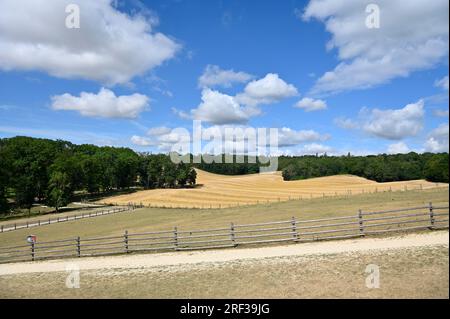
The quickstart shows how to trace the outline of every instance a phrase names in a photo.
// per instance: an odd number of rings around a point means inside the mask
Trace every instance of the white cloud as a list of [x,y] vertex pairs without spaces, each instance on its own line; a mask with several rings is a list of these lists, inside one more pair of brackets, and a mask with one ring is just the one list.
[[214,124],[222,125],[225,124],[242,124],[247,122],[251,116],[258,114],[258,110],[252,107],[242,107],[233,96],[227,95],[208,88],[202,91],[202,103],[195,109],[191,110],[192,117],[193,119],[205,121]]
[[152,30],[158,19],[145,17],[145,13],[131,16],[116,10],[112,5],[110,0],[79,0],[75,1],[80,7],[80,29],[67,29],[64,24],[67,15],[65,11],[66,5],[74,2],[73,0],[54,1],[50,5],[47,0],[1,0],[0,5],[0,70],[8,71],[13,70],[38,70],[60,78],[80,78],[98,81],[108,85],[128,82],[135,76],[140,75],[172,58],[180,47],[173,39],[161,33]]
[[439,110],[434,110],[433,113],[435,116],[442,117],[449,117],[449,112],[448,108],[447,110],[443,110],[437,109]]
[[442,78],[443,79],[437,80],[435,82],[435,86],[438,87],[439,87],[447,91],[449,90],[449,77],[448,75]]
[[231,87],[233,83],[246,83],[254,77],[248,73],[242,72],[236,72],[233,70],[222,70],[219,66],[213,65],[208,65],[205,69],[203,74],[199,77],[198,83],[199,87],[203,88],[208,87],[212,88],[213,87],[218,86],[227,87],[225,88]]
[[[295,130],[287,127],[278,128],[278,146],[281,147],[293,146],[310,142],[329,140],[330,136],[325,134],[321,134],[313,130]],[[248,134],[253,132],[257,138],[258,133],[255,128],[243,125],[215,125],[203,129],[203,138],[208,137],[208,139],[215,136],[222,136],[225,142],[234,142],[232,141],[240,142],[244,138],[248,138]],[[270,142],[270,128],[264,128],[266,133],[266,147]],[[228,137],[227,133],[234,134]],[[239,135],[239,130],[243,135]]]
[[147,133],[147,135],[152,136],[159,136],[170,133],[173,130],[170,128],[165,126],[161,126],[159,127],[154,127],[149,129]]
[[301,130],[297,131],[290,128],[284,127],[278,130],[278,146],[281,147],[292,146],[297,145],[303,143],[317,141],[321,141],[329,139],[329,135],[323,135],[313,130]]
[[391,154],[402,154],[409,153],[410,151],[409,147],[403,142],[397,142],[399,143],[394,143],[389,145],[388,148],[388,153]]
[[369,111],[369,120],[363,125],[363,129],[370,134],[379,137],[394,140],[402,139],[403,137],[414,136],[422,130],[423,126],[424,110],[423,111],[424,104],[423,100],[418,101],[418,102],[406,105],[404,108],[383,110],[375,109]]
[[135,118],[149,106],[149,99],[147,96],[135,93],[131,95],[117,96],[109,89],[102,88],[98,94],[83,92],[82,91],[79,97],[66,93],[62,95],[58,95],[51,97],[52,103],[52,108],[55,110],[71,110],[80,112],[80,114],[84,116],[95,117],[118,118]]
[[278,102],[284,99],[298,95],[298,91],[292,84],[288,84],[278,76],[278,74],[269,73],[263,78],[258,80],[254,80],[247,84],[243,93],[241,93],[236,96],[236,100],[240,103],[245,105],[254,106],[261,104],[269,104]]
[[437,128],[432,131],[429,135],[427,140],[425,143],[425,150],[429,152],[449,152],[449,125],[447,122],[446,124],[442,124]]
[[134,135],[131,137],[131,141],[134,145],[141,146],[150,146],[155,144],[149,139],[141,136]]
[[180,110],[174,107],[171,108],[172,113],[179,117],[180,118],[186,120],[192,120],[192,116],[186,112],[182,110]]
[[311,98],[306,97],[298,101],[295,105],[295,107],[303,109],[307,112],[323,110],[327,109],[327,105],[325,101],[319,99],[315,100]]
[[401,1],[381,0],[377,1],[380,11],[380,28],[366,28],[365,21],[367,14],[365,10],[368,1],[352,0],[345,1],[325,0],[311,0],[307,6],[302,17],[305,21],[314,18],[320,20],[325,24],[327,30],[333,36],[327,45],[328,49],[337,49],[340,62],[332,71],[327,72],[318,79],[312,91],[313,93],[338,91],[367,88],[384,83],[397,77],[406,77],[412,72],[433,67],[448,56],[449,36],[448,16],[449,4],[448,0],[423,1],[419,0],[405,0]]
[[300,149],[300,154],[305,155],[323,154],[333,152],[333,148],[326,145],[314,143],[309,144],[305,145]]
[[191,140],[191,137],[188,131],[182,128],[172,129],[165,127],[157,127],[148,129],[147,136],[141,136],[133,135],[130,140],[134,145],[144,147],[153,146],[157,147],[160,151],[171,151],[173,146],[180,143],[189,144]]
[[202,91],[202,101],[197,108],[191,110],[190,114],[172,107],[172,112],[181,118],[200,120],[216,125],[237,124],[244,124],[248,122],[250,118],[261,114],[262,112],[258,105],[278,102],[287,97],[298,95],[297,89],[292,85],[285,82],[276,74],[269,73],[263,78],[259,80],[255,80],[247,84],[243,92],[234,96],[222,93],[216,90],[206,87]]
[[358,123],[351,119],[342,117],[339,117],[334,119],[334,123],[339,127],[345,129],[355,129],[359,128],[359,124]]

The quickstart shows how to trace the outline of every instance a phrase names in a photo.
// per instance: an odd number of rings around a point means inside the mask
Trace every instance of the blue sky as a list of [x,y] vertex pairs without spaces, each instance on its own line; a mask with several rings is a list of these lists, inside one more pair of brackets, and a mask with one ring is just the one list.
[[[293,1],[208,1],[204,0],[140,1],[59,1],[52,5],[50,1],[4,0],[0,5],[0,137],[23,135],[102,145],[127,146],[139,151],[166,152],[178,137],[169,130],[181,126],[191,131],[193,119],[201,120],[204,128],[219,129],[230,127],[280,128],[280,153],[291,154],[326,153],[333,154],[369,154],[417,151],[448,152],[448,0],[436,0],[431,4],[427,1],[346,1],[344,5],[331,0]],[[67,15],[65,8],[68,3],[78,4],[80,11],[80,28],[67,28],[64,23]],[[364,23],[371,12],[365,12],[368,3],[376,3],[379,9],[379,28],[370,28]]]

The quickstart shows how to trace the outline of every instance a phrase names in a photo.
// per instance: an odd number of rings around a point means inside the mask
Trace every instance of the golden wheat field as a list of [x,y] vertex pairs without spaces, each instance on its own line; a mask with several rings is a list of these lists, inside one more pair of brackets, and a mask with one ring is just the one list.
[[232,176],[218,175],[197,169],[197,188],[141,190],[131,194],[110,197],[102,200],[101,203],[126,204],[131,203],[154,207],[213,208],[220,208],[297,199],[304,199],[335,196],[349,196],[364,193],[426,189],[441,187],[448,187],[448,184],[436,183],[431,183],[424,180],[418,180],[399,182],[380,183],[356,176],[350,175],[340,175],[307,179],[295,181],[284,181],[280,172],[273,173]]

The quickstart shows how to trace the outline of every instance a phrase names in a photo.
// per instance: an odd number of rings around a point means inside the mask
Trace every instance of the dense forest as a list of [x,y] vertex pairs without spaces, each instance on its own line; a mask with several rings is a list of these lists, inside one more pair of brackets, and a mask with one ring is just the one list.
[[402,181],[407,180],[424,179],[435,182],[443,182],[448,183],[449,179],[449,153],[434,154],[430,153],[419,154],[412,152],[407,154],[359,156],[319,156],[285,157],[279,158],[279,163],[283,176],[284,180],[291,180],[333,175],[342,174],[350,174],[359,176],[379,182]]
[[120,190],[138,186],[145,188],[169,188],[191,186],[196,184],[196,172],[189,164],[173,164],[168,155],[139,154],[128,148],[100,147],[92,145],[75,145],[69,142],[60,140],[55,141],[28,137],[16,137],[7,139],[0,139],[0,212],[6,212],[15,207],[30,209],[35,202],[44,203],[57,209],[66,206],[73,198],[76,191],[91,194]]
[[[345,156],[295,156],[291,157],[285,156],[278,157],[278,169],[282,171],[283,180],[292,180],[341,174],[350,174],[363,177],[380,182],[399,181],[405,180],[424,179],[435,182],[449,182],[449,153],[443,153],[437,154],[429,153],[419,154],[412,152],[407,154],[386,155],[354,156],[349,155]],[[204,163],[195,165],[197,167],[210,172],[219,174],[234,175],[255,173],[259,172],[259,163],[249,163],[245,158],[245,163],[239,164],[222,164],[214,163],[208,164]]]

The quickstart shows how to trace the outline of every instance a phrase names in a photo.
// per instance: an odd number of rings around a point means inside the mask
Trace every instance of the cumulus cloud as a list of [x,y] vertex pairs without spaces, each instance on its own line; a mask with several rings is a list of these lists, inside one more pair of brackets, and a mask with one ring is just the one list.
[[385,83],[397,77],[405,77],[414,71],[431,68],[438,63],[448,57],[449,37],[448,15],[449,5],[448,0],[438,0],[429,2],[418,0],[398,1],[382,0],[376,1],[381,11],[380,20],[380,28],[367,28],[365,22],[367,15],[365,11],[368,1],[352,0],[345,1],[325,0],[311,0],[306,7],[302,16],[303,20],[317,19],[325,24],[326,29],[333,36],[327,45],[328,50],[337,49],[340,62],[333,71],[328,71],[318,79],[312,91],[316,93],[331,92],[366,88]]
[[425,150],[429,152],[449,152],[449,125],[447,122],[446,124],[442,124],[431,132],[428,137],[428,138],[425,143]]
[[242,124],[247,122],[251,116],[259,115],[259,110],[252,107],[243,107],[236,101],[235,97],[207,88],[202,91],[202,103],[195,109],[191,110],[191,114],[193,119],[205,121],[214,124],[222,125],[225,124]]
[[278,102],[284,99],[298,94],[297,89],[292,85],[287,83],[276,74],[269,73],[264,78],[250,82],[246,86],[243,92],[234,96],[222,93],[207,87],[203,88],[201,97],[202,101],[197,108],[193,109],[188,113],[172,107],[173,113],[184,119],[190,119],[201,120],[216,125],[239,124],[244,124],[248,122],[250,118],[262,114],[259,104],[269,104]]
[[79,29],[65,28],[66,6],[75,2],[71,0],[54,1],[50,5],[47,0],[1,0],[0,5],[0,70],[7,71],[13,70],[42,71],[56,77],[65,78],[80,78],[99,81],[107,85],[129,82],[134,76],[140,75],[172,58],[180,47],[178,43],[169,37],[153,30],[157,23],[157,19],[146,17],[145,13],[130,16],[113,8],[111,0],[78,0],[74,3],[79,4],[81,17]]
[[402,142],[397,142],[399,143],[394,143],[389,145],[388,148],[388,153],[391,154],[404,154],[410,152],[410,150],[406,143]]
[[327,105],[325,101],[323,100],[317,99],[317,100],[310,98],[306,97],[298,101],[295,105],[295,107],[303,109],[307,112],[323,110],[327,109]]
[[284,99],[298,95],[297,89],[291,84],[289,84],[280,78],[278,74],[270,73],[263,78],[258,80],[254,80],[247,84],[243,93],[241,93],[236,96],[236,100],[240,103],[246,105],[255,106],[261,104],[269,104],[278,102]]
[[[203,129],[202,136],[203,140],[210,140],[218,136],[222,138],[223,142],[231,144],[235,142],[241,142],[246,139],[252,138],[252,137],[256,139],[259,146],[268,146],[270,142],[270,138],[269,134],[271,134],[270,128],[259,128],[263,131],[258,132],[255,128],[243,125],[214,125]],[[331,137],[326,134],[321,134],[313,130],[297,130],[286,127],[277,128],[278,142],[278,147],[284,147],[300,145],[301,144],[327,140]],[[265,132],[266,136],[260,140],[261,136],[258,136],[263,132]]]
[[213,65],[208,65],[205,69],[203,73],[198,80],[198,84],[200,88],[212,87],[219,86],[226,87],[226,88],[230,87],[235,83],[246,83],[254,77],[248,73],[242,72],[236,72],[233,70],[222,70],[219,66]]
[[404,108],[383,110],[377,109],[369,110],[369,118],[362,128],[368,133],[375,136],[392,140],[398,140],[410,136],[415,136],[423,129],[424,108],[423,110],[424,104],[423,100],[418,101],[418,102],[406,105]]
[[132,144],[142,147],[154,146],[155,147],[162,151],[171,151],[174,146],[181,143],[188,144],[190,143],[191,139],[190,133],[185,129],[181,128],[172,129],[167,127],[156,127],[148,129],[146,136],[141,136],[133,135],[130,140]]
[[74,96],[67,93],[51,97],[52,103],[51,107],[55,110],[69,110],[78,111],[81,115],[91,117],[120,118],[135,118],[149,106],[149,99],[147,96],[135,93],[131,95],[116,96],[114,92],[103,87],[98,94],[83,92],[81,92],[80,96]]
[[435,86],[438,87],[442,88],[444,90],[448,91],[449,89],[449,77],[448,75],[440,79],[435,81]]
[[329,135],[323,135],[313,130],[294,130],[290,128],[284,127],[278,130],[278,143],[279,147],[293,146],[296,145],[308,142],[321,141],[329,139]]

